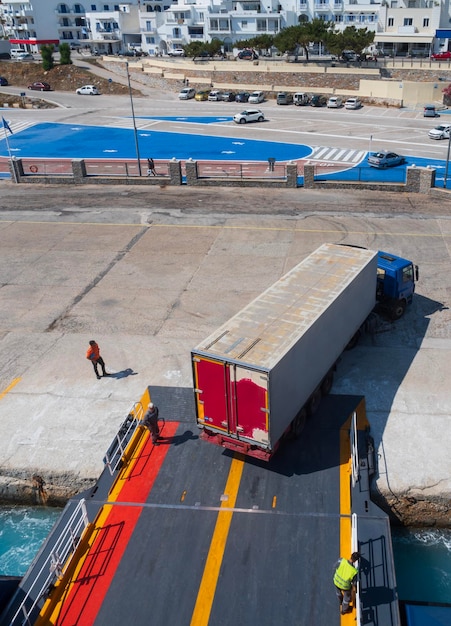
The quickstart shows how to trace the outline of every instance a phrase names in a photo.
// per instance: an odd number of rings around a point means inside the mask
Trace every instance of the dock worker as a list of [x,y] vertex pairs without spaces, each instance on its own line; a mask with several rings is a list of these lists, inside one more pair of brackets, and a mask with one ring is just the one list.
[[106,372],[104,360],[100,355],[100,349],[98,345],[95,340],[89,340],[89,347],[86,354],[86,358],[91,361],[94,371],[98,380],[101,378],[98,369],[98,365],[102,366],[101,367],[103,376],[108,376],[108,373]]
[[336,594],[340,604],[342,614],[350,613],[352,609],[350,605],[351,600],[357,579],[358,569],[355,565],[361,556],[358,552],[354,552],[349,559],[342,558],[336,563],[333,581],[336,590]]
[[148,408],[143,418],[143,424],[149,431],[151,435],[152,439],[152,443],[155,445],[159,445],[158,442],[160,431],[159,432],[158,421],[159,411],[157,407],[151,402],[148,404]]

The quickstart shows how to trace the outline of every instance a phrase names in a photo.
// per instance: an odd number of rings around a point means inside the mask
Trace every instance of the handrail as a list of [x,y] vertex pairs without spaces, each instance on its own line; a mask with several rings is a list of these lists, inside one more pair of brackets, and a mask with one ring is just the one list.
[[[85,529],[89,522],[86,509],[86,501],[82,498],[77,505],[64,528],[57,539],[53,548],[45,560],[17,610],[10,622],[10,626],[31,624],[30,618],[38,603],[47,591],[51,583],[57,578],[61,578],[67,569],[76,550],[81,541]],[[26,604],[33,590],[40,584],[39,590],[34,594],[35,598],[30,608]],[[16,621],[22,614],[22,621]]]
[[104,463],[108,468],[111,475],[113,476],[115,471],[117,470],[121,462],[127,446],[130,440],[140,424],[143,416],[143,407],[141,403],[137,401],[133,406],[129,413],[109,447],[104,457]]
[[352,487],[354,488],[356,484],[360,478],[360,465],[358,449],[358,441],[357,418],[357,413],[353,412],[352,416],[350,433],[351,445],[352,474]]
[[[351,517],[351,547],[353,553],[358,551],[358,521],[357,514],[353,513]],[[357,576],[356,591],[354,604],[356,611],[356,626],[360,626],[362,622],[361,621],[361,614],[360,591],[360,583],[359,576]]]

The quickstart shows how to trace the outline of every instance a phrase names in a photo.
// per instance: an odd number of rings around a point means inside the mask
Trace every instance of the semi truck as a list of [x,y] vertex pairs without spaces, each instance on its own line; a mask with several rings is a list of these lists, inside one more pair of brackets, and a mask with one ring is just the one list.
[[410,261],[392,254],[338,244],[324,244],[194,348],[191,353],[196,419],[201,438],[230,449],[268,461],[286,435],[299,436],[307,418],[317,410],[322,397],[331,391],[337,361],[346,348],[355,344],[361,331],[365,328],[376,307],[381,307],[395,319],[401,318],[413,296],[419,269]]

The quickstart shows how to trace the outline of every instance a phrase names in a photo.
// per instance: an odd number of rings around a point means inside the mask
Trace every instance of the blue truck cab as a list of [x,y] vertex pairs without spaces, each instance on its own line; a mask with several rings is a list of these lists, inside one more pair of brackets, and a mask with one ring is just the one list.
[[412,302],[416,282],[419,276],[418,267],[408,260],[390,253],[379,251],[378,255],[377,278],[377,289],[376,298],[379,306],[388,313],[391,318],[395,320],[402,317],[408,304]]

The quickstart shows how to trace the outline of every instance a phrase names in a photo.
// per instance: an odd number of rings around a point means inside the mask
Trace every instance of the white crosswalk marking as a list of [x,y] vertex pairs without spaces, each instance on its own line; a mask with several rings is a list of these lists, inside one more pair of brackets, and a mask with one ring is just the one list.
[[[20,121],[13,122],[8,120],[7,116],[3,114],[3,117],[7,122],[13,133],[13,134],[18,133],[30,127],[35,125],[35,122]],[[3,128],[1,128],[2,124],[0,119],[0,128],[2,136],[0,138],[3,138],[4,134]],[[9,137],[11,135],[8,133]]]
[[321,147],[314,147],[312,154],[308,156],[308,160],[316,160],[340,162],[359,163],[366,156],[366,151],[358,150]]

